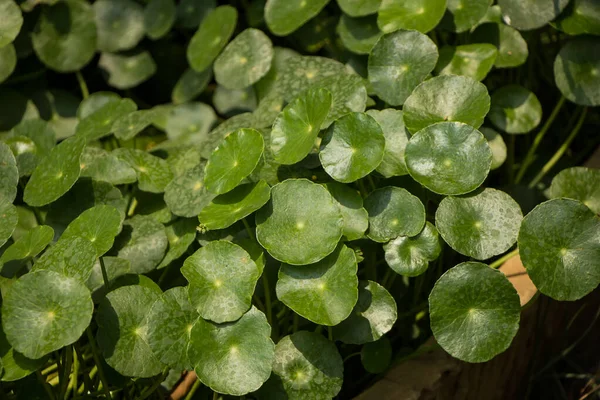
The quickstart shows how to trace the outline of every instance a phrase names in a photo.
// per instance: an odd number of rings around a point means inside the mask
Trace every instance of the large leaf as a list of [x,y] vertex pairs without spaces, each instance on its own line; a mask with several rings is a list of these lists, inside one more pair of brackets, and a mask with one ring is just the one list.
[[477,44],[470,44],[455,46],[444,46],[439,51],[439,59],[435,69],[438,75],[461,75],[469,77],[479,81],[483,80],[493,67],[498,55],[498,50],[494,45],[487,43],[479,43]]

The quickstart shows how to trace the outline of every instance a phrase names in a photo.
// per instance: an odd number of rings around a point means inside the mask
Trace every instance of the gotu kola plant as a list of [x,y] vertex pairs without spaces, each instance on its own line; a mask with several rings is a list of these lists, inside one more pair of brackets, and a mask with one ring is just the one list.
[[184,371],[195,371],[198,378],[187,396],[199,398],[220,394],[256,398],[322,399],[353,396],[409,348],[415,349],[431,335],[453,357],[469,362],[486,362],[507,349],[518,330],[521,306],[517,292],[497,266],[517,253],[541,294],[566,302],[583,298],[600,284],[600,172],[577,166],[599,140],[590,124],[597,123],[600,95],[600,5],[592,0],[531,1],[491,0],[255,0],[251,1],[175,0],[0,0],[0,245],[1,287],[0,373],[3,394],[12,398],[152,398],[172,389]]

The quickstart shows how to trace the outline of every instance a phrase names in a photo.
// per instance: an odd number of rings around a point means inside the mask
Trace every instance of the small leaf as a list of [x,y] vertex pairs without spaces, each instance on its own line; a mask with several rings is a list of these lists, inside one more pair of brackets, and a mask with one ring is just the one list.
[[295,31],[319,13],[330,0],[313,0],[309,1],[301,0],[267,0],[265,7],[265,21],[270,31],[277,36],[285,36]]
[[3,47],[0,47],[0,83],[6,80],[13,72],[17,64],[17,56],[15,48],[12,44],[8,44]]
[[87,1],[79,0],[66,0],[44,7],[38,20],[36,28],[32,32],[32,39],[33,47],[39,59],[50,68],[56,71],[64,73],[77,71],[90,62],[94,56],[97,44],[97,33],[93,7]]
[[325,185],[327,189],[336,201],[342,215],[343,221],[343,235],[350,241],[362,238],[368,227],[368,214],[365,208],[363,208],[363,201],[359,192],[346,185],[336,182],[330,182]]
[[0,265],[8,263],[9,261],[22,260],[35,257],[51,242],[54,236],[54,232],[52,228],[48,226],[43,225],[39,226],[35,226],[14,242],[11,246],[6,249],[0,258]]
[[226,116],[238,114],[242,112],[253,111],[257,108],[257,101],[254,88],[251,85],[243,89],[229,89],[223,86],[218,85],[215,90],[212,98],[213,104],[218,113]]
[[581,37],[568,42],[562,47],[555,60],[554,65],[554,73],[556,85],[564,96],[569,100],[577,104],[588,106],[595,106],[600,105],[600,59],[598,56],[600,49],[600,45],[590,37]]
[[93,304],[89,291],[81,281],[68,277],[52,271],[38,271],[26,274],[13,283],[9,291],[3,294],[2,315],[3,330],[9,342],[15,350],[30,358],[36,359],[77,341],[89,324],[93,313]]
[[289,399],[304,399],[308,398],[321,399],[329,399],[335,397],[342,388],[343,376],[343,361],[334,343],[328,340],[321,335],[312,332],[300,331],[282,338],[275,347],[275,358],[273,364],[273,372],[279,376]]
[[159,158],[141,150],[136,149],[118,148],[111,153],[129,164],[136,172],[140,190],[155,193],[161,193],[173,178],[173,175],[167,162]]
[[169,244],[167,253],[157,268],[160,269],[166,267],[172,262],[183,256],[187,251],[189,247],[194,241],[196,237],[197,222],[193,219],[180,219],[172,224],[168,225],[165,229]]
[[96,259],[96,250],[91,242],[85,238],[75,236],[61,240],[47,249],[42,256],[37,259],[33,266],[32,271],[44,270],[57,272],[65,276],[77,279],[82,282],[86,282],[92,272],[92,269]]
[[598,261],[600,257],[600,244],[598,240],[600,233],[600,218],[586,206],[577,200],[559,198],[544,202],[536,207],[524,218],[519,232],[518,243],[520,256],[530,278],[541,293],[560,301],[573,301],[581,298],[594,290],[600,283],[600,271]]
[[370,16],[359,18],[353,18],[343,13],[337,26],[337,32],[344,46],[353,53],[360,54],[369,54],[376,43],[382,34],[377,25],[376,16]]
[[362,344],[375,341],[380,338],[391,329],[397,318],[397,307],[394,299],[385,288],[375,282],[369,281],[359,281],[359,297],[356,306],[348,318],[334,328],[334,334],[336,339],[348,344]]
[[163,225],[150,216],[145,216],[137,215],[126,221],[125,225],[131,233],[130,238],[122,248],[118,252],[118,257],[131,261],[131,272],[140,274],[148,272],[154,269],[160,262],[163,258],[168,245],[168,240]]
[[490,169],[493,170],[498,168],[505,162],[507,155],[507,148],[505,143],[502,137],[499,133],[492,129],[487,127],[481,127],[479,130],[485,137],[492,152],[492,161]]
[[226,193],[234,188],[255,169],[263,152],[264,146],[263,136],[257,131],[253,129],[239,129],[226,137],[224,141],[213,151],[205,168],[205,184],[208,190],[213,193],[218,194]]
[[187,68],[175,85],[171,94],[171,99],[174,104],[182,104],[193,100],[204,91],[213,77],[212,68],[207,68],[201,72],[198,72],[191,68]]
[[209,68],[224,47],[225,47],[234,31],[237,23],[237,10],[233,7],[227,5],[218,7],[211,11],[203,20],[199,28],[190,41],[187,50],[187,58],[191,67],[199,73]]
[[85,139],[77,136],[65,140],[52,149],[48,155],[40,161],[28,182],[25,188],[23,198],[25,202],[31,206],[38,207],[48,204],[56,200],[66,193],[75,183],[79,177],[81,172],[80,161],[83,150],[85,146]]
[[206,385],[216,392],[237,396],[243,395],[256,390],[269,378],[274,357],[274,345],[270,338],[271,328],[264,314],[254,307],[235,322],[219,325],[199,319],[192,328],[190,345],[188,349],[188,356],[200,380]]
[[447,11],[442,20],[440,25],[455,32],[463,32],[468,30],[477,24],[485,15],[493,0],[447,0]]
[[76,130],[76,135],[85,138],[88,142],[100,139],[108,135],[114,131],[113,126],[114,122],[125,116],[126,116],[137,110],[137,105],[130,99],[124,99],[116,101],[110,101],[86,117],[80,120]]
[[321,127],[330,110],[333,95],[326,89],[314,88],[306,91],[285,107],[275,120],[271,134],[270,149],[275,161],[280,164],[294,164],[305,158],[313,148]]
[[489,117],[494,126],[510,134],[521,134],[530,132],[538,126],[541,120],[542,114],[542,108],[540,103],[535,94],[522,86],[516,85],[508,85],[496,90],[491,97],[491,105]]
[[402,111],[391,109],[377,110],[368,110],[366,113],[375,119],[382,129],[385,139],[385,146],[383,160],[375,170],[387,178],[394,176],[399,176],[408,174],[404,156],[406,145],[411,136],[404,124],[403,115]]
[[147,317],[147,342],[153,352],[162,363],[176,369],[183,370],[192,368],[188,359],[187,352],[190,341],[192,328],[199,317],[196,311],[189,302],[187,287],[175,287],[166,291],[162,297],[154,303]]
[[522,30],[530,30],[542,27],[557,17],[568,4],[570,0],[555,0],[551,2],[543,0],[530,0],[525,4],[519,0],[498,0],[498,4],[502,11],[503,17],[507,24],[512,26],[517,29]]
[[98,0],[93,3],[98,38],[97,39],[97,50],[104,52],[110,52],[114,53],[124,50],[128,50],[136,46],[144,36],[144,14],[142,6],[135,2],[130,0]]
[[208,230],[223,229],[228,227],[259,209],[269,201],[270,197],[270,187],[263,179],[258,182],[239,185],[231,191],[213,198],[211,202],[200,211],[198,218],[201,224]]
[[164,367],[148,344],[148,335],[149,331],[148,316],[153,306],[160,298],[160,293],[138,285],[120,287],[107,294],[100,304],[96,318],[98,324],[97,341],[99,346],[108,365],[124,376],[145,377],[151,377],[160,373]]
[[397,273],[401,275],[412,277],[423,274],[427,270],[430,261],[437,259],[441,251],[441,246],[437,229],[433,224],[426,222],[425,226],[419,234],[413,237],[403,236],[399,236],[383,246],[385,253],[385,259],[389,267]]
[[208,134],[217,120],[217,116],[211,106],[198,102],[192,102],[178,105],[169,111],[167,118],[165,129],[168,137],[172,140],[180,145],[185,146],[190,144],[201,145],[210,139]]
[[348,15],[352,17],[358,17],[373,14],[377,12],[380,6],[382,0],[336,0],[339,6],[343,13]]
[[134,111],[121,116],[115,120],[112,126],[112,129],[116,137],[121,140],[129,140],[133,138],[147,127],[151,125],[156,115],[155,110],[141,110],[137,111]]
[[369,215],[369,226],[368,237],[377,242],[383,243],[399,236],[415,236],[422,230],[425,224],[425,209],[419,198],[402,188],[389,186],[372,191],[365,200],[365,208]]
[[443,16],[446,8],[446,0],[414,0],[407,2],[399,2],[395,0],[382,0],[381,5],[378,11],[378,25],[383,32],[387,33],[402,29],[416,30],[425,33],[433,29],[439,23]]
[[436,226],[444,240],[456,251],[479,260],[484,260],[503,253],[509,249],[516,242],[523,215],[519,206],[508,194],[498,190],[487,188],[474,194],[458,197],[446,197],[440,203],[435,216]]
[[478,27],[471,35],[473,41],[481,43],[490,43],[497,47],[498,51],[497,57],[494,66],[497,68],[510,68],[519,66],[525,63],[528,57],[528,48],[527,43],[516,29],[500,23],[484,23]]
[[250,308],[255,286],[260,274],[257,266],[247,252],[237,245],[226,241],[213,241],[198,250],[184,262],[181,272],[190,283],[189,290],[189,299],[202,318],[219,323],[237,320]]
[[146,51],[134,51],[133,53],[123,54],[102,53],[97,66],[102,70],[109,85],[121,90],[130,89],[139,85],[147,80],[155,74],[157,67],[150,53]]
[[389,366],[392,359],[392,347],[390,342],[385,336],[374,342],[370,342],[363,345],[360,355],[361,355],[361,362],[366,371],[372,374],[379,374],[385,371]]
[[170,211],[176,215],[186,217],[195,217],[215,198],[214,194],[208,192],[205,182],[204,163],[201,163],[185,172],[171,181],[165,189],[164,199]]
[[[449,195],[457,195],[471,192],[481,185],[487,176],[492,162],[492,152],[484,136],[471,126],[458,122],[442,122],[430,126],[417,132],[409,141],[406,147],[405,156],[407,167],[411,177],[435,193]],[[465,165],[469,165],[469,169],[464,169]]]
[[214,65],[215,80],[221,85],[230,89],[242,89],[248,87],[256,82],[267,73],[270,67],[273,55],[273,50],[271,41],[262,31],[252,28],[248,28],[242,32],[227,45],[223,51],[216,59]]
[[383,100],[391,105],[402,105],[413,91],[427,76],[434,68],[438,59],[438,51],[434,42],[422,33],[414,31],[399,30],[395,32],[383,35],[377,42],[370,53],[368,63],[368,71],[369,81],[375,93]]
[[412,134],[437,122],[453,121],[462,122],[476,128],[482,125],[484,119],[490,108],[490,99],[485,85],[469,77],[448,75],[436,77],[428,80],[419,85],[406,100],[403,108],[405,125]]
[[61,240],[76,237],[81,237],[90,241],[96,250],[97,257],[101,256],[105,253],[112,247],[114,240],[121,228],[121,216],[117,209],[109,205],[99,205],[85,211],[81,214],[72,222],[68,226],[61,236]]
[[289,179],[271,187],[271,198],[267,205],[259,210],[256,215],[256,234],[258,242],[277,260],[294,265],[304,265],[314,263],[322,259],[334,251],[343,233],[343,220],[339,208],[333,198],[324,187],[304,179]]
[[356,303],[358,296],[357,261],[353,250],[341,244],[334,252],[322,260],[314,264],[301,266],[296,266],[284,264],[280,267],[276,288],[277,298],[301,316],[319,325],[334,326],[347,318]]
[[493,67],[498,55],[498,51],[494,45],[486,43],[472,44],[454,46],[444,46],[439,51],[439,59],[434,71],[439,75],[460,75],[469,77],[481,82],[487,75]]
[[86,147],[83,152],[81,159],[81,177],[89,177],[97,181],[104,181],[114,185],[133,183],[137,181],[137,175],[135,170],[126,162],[116,157],[115,155],[97,147]]
[[0,0],[0,13],[3,17],[0,23],[0,49],[14,41],[21,29],[23,22],[23,17],[20,8],[14,0]]
[[581,167],[571,167],[563,170],[553,178],[549,191],[549,197],[554,198],[564,197],[579,200],[597,214],[600,214],[600,170],[591,168]]
[[346,183],[353,182],[367,175],[380,165],[384,156],[385,140],[382,129],[374,118],[364,113],[351,113],[337,120],[324,135],[319,155],[323,167],[328,174],[337,181]]
[[144,24],[144,30],[147,36],[153,40],[157,40],[168,34],[174,24],[176,16],[176,6],[174,0],[150,0],[144,10],[143,18]]
[[10,148],[7,144],[0,142],[0,197],[11,203],[15,200],[17,192],[17,186],[19,182],[19,172],[17,168],[17,162]]

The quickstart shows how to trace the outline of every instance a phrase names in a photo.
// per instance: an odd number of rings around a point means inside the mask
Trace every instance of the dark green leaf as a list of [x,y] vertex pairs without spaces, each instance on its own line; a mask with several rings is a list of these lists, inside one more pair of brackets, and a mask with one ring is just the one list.
[[131,0],[98,0],[93,3],[97,32],[97,47],[99,51],[106,52],[116,52],[124,50],[129,50],[137,45],[144,35],[144,14],[142,6]]
[[31,359],[26,357],[12,348],[12,347],[8,342],[4,331],[0,328],[0,354],[3,371],[0,375],[2,381],[6,382],[17,381],[29,375],[43,366],[48,359],[44,357],[37,359]]
[[540,103],[535,94],[522,86],[516,85],[508,85],[496,90],[491,97],[491,104],[489,117],[494,126],[510,134],[521,134],[530,132],[538,126],[541,120],[542,114],[542,108]]
[[157,268],[159,269],[168,266],[173,261],[177,260],[186,253],[189,247],[194,241],[196,234],[197,222],[193,219],[179,219],[174,223],[169,225],[165,229],[169,244],[168,251],[167,253]]
[[413,237],[404,236],[400,236],[392,240],[383,246],[385,253],[385,259],[388,265],[398,274],[411,277],[423,274],[427,269],[430,261],[436,260],[441,251],[441,246],[437,229],[433,224],[426,222],[425,226],[419,234]]
[[267,0],[265,7],[265,20],[268,27],[272,33],[278,36],[286,36],[298,29],[309,20],[316,16],[325,6],[330,0]]
[[392,347],[390,342],[385,336],[376,341],[367,343],[361,348],[361,362],[366,371],[372,374],[378,374],[384,372],[390,364],[392,359]]
[[447,0],[447,12],[442,21],[441,26],[442,26],[456,32],[463,32],[468,30],[477,24],[485,15],[493,0]]
[[164,191],[166,187],[173,178],[173,175],[167,162],[159,158],[141,150],[123,148],[119,148],[112,152],[112,154],[129,164],[136,172],[140,190],[155,193],[160,193]]
[[85,138],[88,142],[100,139],[108,135],[114,131],[113,126],[114,122],[125,116],[129,115],[137,109],[137,105],[130,99],[124,99],[116,101],[110,101],[86,117],[81,120],[77,126],[76,135]]
[[154,269],[160,262],[163,258],[168,245],[168,240],[163,225],[150,216],[145,216],[137,215],[124,223],[130,233],[130,237],[125,246],[120,249],[118,253],[119,257],[130,261],[132,265],[130,269],[132,273],[145,273]]
[[137,175],[135,170],[126,162],[100,148],[94,147],[86,147],[81,158],[81,177],[89,177],[97,181],[104,181],[114,185],[133,183],[137,181]]
[[177,15],[178,23],[185,28],[190,29],[195,29],[203,21],[213,17],[210,13],[216,6],[216,0],[180,0],[177,9]]
[[349,50],[357,54],[369,54],[371,50],[382,34],[377,25],[377,21],[375,16],[370,16],[359,18],[353,18],[343,14],[342,15],[337,26],[337,32],[344,46]]
[[493,44],[497,47],[498,52],[494,66],[497,68],[510,68],[519,66],[525,63],[529,54],[527,43],[516,29],[500,23],[484,23],[478,27],[471,36],[473,41]]
[[32,271],[44,270],[57,272],[65,276],[75,278],[82,282],[86,282],[92,272],[92,269],[96,259],[96,249],[88,239],[78,236],[62,239],[47,249],[42,256],[35,261]]
[[357,17],[376,13],[380,6],[382,0],[336,0],[339,6],[345,14],[353,17]]
[[573,167],[561,171],[553,179],[549,191],[549,197],[554,198],[564,197],[579,200],[597,214],[600,214],[600,170],[583,167]]
[[34,227],[14,242],[11,246],[6,249],[0,258],[0,265],[8,263],[9,261],[22,260],[35,257],[51,242],[54,236],[54,232],[52,228],[48,226],[42,225]]
[[154,40],[159,39],[168,34],[175,21],[176,13],[176,6],[174,0],[150,0],[144,10],[143,18],[144,24],[144,29],[147,36]]
[[0,142],[0,198],[12,203],[15,199],[17,192],[17,187],[19,180],[19,172],[17,168],[17,162],[10,148],[7,144]]
[[8,44],[3,47],[0,47],[0,83],[6,80],[13,72],[17,64],[17,56],[15,48],[12,44]]
[[594,0],[572,0],[567,6],[563,13],[555,20],[550,24],[554,27],[570,35],[589,34],[596,35],[600,35],[600,3]]
[[554,74],[556,84],[563,95],[571,101],[581,105],[590,106],[600,105],[600,44],[595,40],[590,37],[581,37],[570,41],[562,47],[554,62]]
[[525,3],[520,0],[498,0],[498,4],[502,10],[503,18],[507,24],[512,26],[520,30],[530,30],[542,27],[557,17],[568,4],[570,0],[554,0],[550,2],[546,0],[529,0]]
[[343,234],[347,240],[356,240],[362,238],[368,227],[368,215],[366,210],[363,206],[363,201],[359,192],[346,185],[336,182],[329,182],[325,186],[336,201],[342,215],[343,221]]

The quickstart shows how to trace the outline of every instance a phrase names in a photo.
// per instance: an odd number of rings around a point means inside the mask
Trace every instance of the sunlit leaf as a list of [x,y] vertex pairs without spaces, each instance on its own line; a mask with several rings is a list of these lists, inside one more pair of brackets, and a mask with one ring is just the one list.
[[9,261],[22,260],[35,257],[51,242],[54,236],[54,232],[52,228],[48,226],[42,225],[34,227],[8,247],[0,257],[0,265],[8,263]]
[[32,271],[44,270],[57,272],[63,275],[77,279],[82,282],[86,282],[90,275],[96,258],[96,250],[92,243],[85,238],[76,236],[61,240],[47,249],[42,256],[35,261]]
[[563,170],[553,178],[549,191],[549,197],[554,198],[565,197],[581,201],[585,205],[598,214],[600,214],[600,170],[591,168],[581,167],[571,167]]
[[109,205],[99,205],[85,211],[81,214],[72,222],[68,226],[61,236],[61,240],[76,237],[81,237],[90,241],[93,245],[96,251],[98,257],[104,254],[112,247],[114,240],[121,228],[121,217],[117,209]]
[[381,5],[378,11],[378,25],[383,32],[387,33],[402,29],[416,30],[425,33],[431,30],[439,23],[443,16],[446,8],[446,0],[414,0],[407,2],[399,2],[395,0],[382,0]]
[[277,36],[286,36],[298,29],[309,20],[317,15],[325,6],[330,0],[313,0],[309,1],[301,0],[267,0],[265,7],[265,21],[270,31]]

